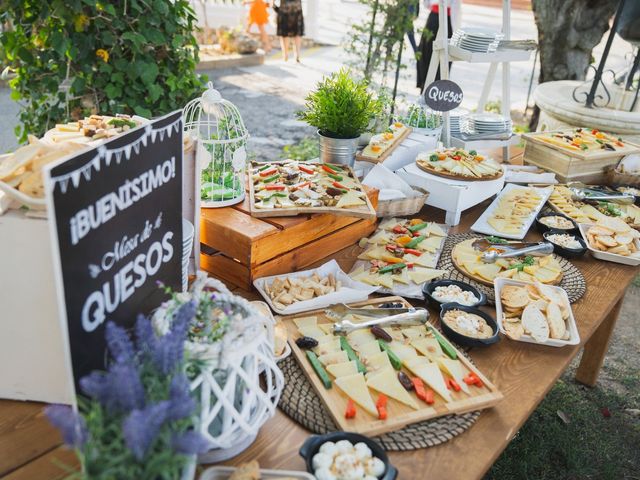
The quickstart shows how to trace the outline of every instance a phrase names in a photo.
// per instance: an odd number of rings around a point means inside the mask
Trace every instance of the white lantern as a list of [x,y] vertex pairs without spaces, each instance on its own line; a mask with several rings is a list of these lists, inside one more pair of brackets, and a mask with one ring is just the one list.
[[442,129],[442,118],[441,114],[430,109],[421,97],[419,101],[409,106],[409,107],[405,121],[406,125],[412,127],[413,131],[423,135],[439,137]]
[[238,110],[231,102],[224,100],[218,91],[214,89],[210,81],[208,87],[201,97],[188,103],[183,114],[185,135],[189,135],[197,141],[196,162],[199,166],[201,206],[207,208],[223,207],[241,202],[245,196],[246,142],[249,135]]

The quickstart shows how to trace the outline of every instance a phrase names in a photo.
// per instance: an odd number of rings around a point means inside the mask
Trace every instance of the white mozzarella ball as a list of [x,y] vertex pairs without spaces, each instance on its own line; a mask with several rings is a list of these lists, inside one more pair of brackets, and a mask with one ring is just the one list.
[[337,480],[337,477],[328,469],[330,468],[321,468],[317,470],[315,470],[314,475],[316,479],[317,480]]
[[375,477],[379,477],[383,475],[385,470],[385,466],[383,461],[376,457],[372,457],[366,464],[366,472],[367,474]]
[[351,453],[346,453],[337,455],[334,461],[334,470],[339,478],[342,480],[361,480],[365,473],[364,465]]
[[347,440],[339,440],[335,445],[338,453],[342,454],[347,453],[351,453],[353,450],[353,446],[351,442]]
[[370,448],[363,442],[358,442],[360,443],[355,444],[354,448],[356,457],[362,461],[363,462],[367,460],[372,457],[372,453]]
[[331,467],[333,463],[333,458],[325,453],[319,453],[315,454],[312,460],[312,464],[314,469],[315,470],[323,468],[327,468],[327,469]]
[[331,457],[335,456],[337,452],[336,445],[334,442],[330,441],[326,442],[320,447],[319,452],[327,455]]

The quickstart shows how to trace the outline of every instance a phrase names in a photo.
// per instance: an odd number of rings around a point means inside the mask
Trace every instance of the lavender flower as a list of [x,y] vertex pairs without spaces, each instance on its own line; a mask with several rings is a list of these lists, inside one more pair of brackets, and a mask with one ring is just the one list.
[[142,461],[153,442],[156,438],[162,426],[166,420],[169,407],[169,401],[164,401],[151,405],[141,410],[133,410],[123,422],[123,434],[126,445],[132,452],[138,461]]
[[189,417],[193,412],[196,406],[195,402],[190,394],[189,382],[184,374],[181,374],[174,376],[171,382],[169,392],[169,398],[170,404],[168,412],[168,420],[173,421]]
[[88,433],[85,421],[80,415],[69,406],[61,405],[51,405],[45,408],[45,413],[52,425],[61,431],[63,438],[65,444],[71,447],[80,448],[87,442],[88,437]]
[[137,349],[143,354],[147,354],[152,351],[157,340],[150,320],[143,315],[139,315],[135,324],[136,344]]
[[116,362],[125,363],[131,362],[135,357],[133,344],[125,329],[117,325],[113,322],[109,321],[106,326],[105,336],[110,353]]
[[134,409],[139,409],[143,407],[145,402],[145,390],[137,370],[134,366],[118,363],[113,363],[110,367],[107,379],[109,386],[109,394],[107,397],[106,407],[113,411],[121,411],[128,412]]
[[186,339],[186,334],[191,321],[195,317],[196,307],[194,302],[182,304],[175,314],[172,322],[170,331],[165,335],[157,340],[152,351],[152,359],[155,366],[159,369],[161,373],[166,375],[175,370],[176,366],[181,362],[184,354],[184,343]]
[[97,400],[100,404],[105,405],[109,391],[109,385],[106,372],[94,371],[88,375],[81,378],[79,383],[84,394],[93,399]]
[[203,435],[195,431],[191,430],[172,437],[172,447],[176,452],[188,455],[198,454],[207,452],[210,448],[210,442]]

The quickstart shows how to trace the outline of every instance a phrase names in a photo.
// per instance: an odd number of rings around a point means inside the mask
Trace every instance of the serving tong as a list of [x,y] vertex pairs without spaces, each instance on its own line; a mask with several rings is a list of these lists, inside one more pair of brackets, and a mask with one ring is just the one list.
[[608,193],[598,190],[582,187],[573,186],[568,188],[572,194],[572,199],[578,201],[606,201],[621,204],[633,204],[635,201],[635,196],[625,193]]
[[533,242],[511,241],[504,240],[503,242],[493,242],[486,238],[476,239],[472,244],[472,247],[483,252],[491,249],[510,250],[523,248],[535,245],[538,245],[538,242]]
[[[382,317],[373,319],[365,322],[355,323],[348,320],[343,320],[334,324],[331,332],[335,335],[339,335],[343,336],[360,329],[367,329],[376,326],[380,327],[391,326],[420,326],[426,324],[428,317],[428,311],[423,308],[408,308],[406,312],[394,315],[389,315]],[[401,309],[380,309],[390,311]],[[364,309],[355,309],[358,310],[366,310]]]
[[329,317],[336,320],[340,320],[346,315],[354,315],[381,318],[379,317],[386,317],[411,311],[413,308],[404,307],[394,308],[360,308],[350,307],[342,302],[331,306],[325,310],[325,314]]
[[494,250],[488,250],[483,253],[481,258],[484,263],[494,263],[498,259],[518,257],[527,255],[530,256],[545,256],[553,253],[554,247],[552,243],[548,242],[540,242],[538,243],[530,244],[522,248],[505,248],[505,245],[501,244],[495,244],[495,248],[505,250],[501,252]]

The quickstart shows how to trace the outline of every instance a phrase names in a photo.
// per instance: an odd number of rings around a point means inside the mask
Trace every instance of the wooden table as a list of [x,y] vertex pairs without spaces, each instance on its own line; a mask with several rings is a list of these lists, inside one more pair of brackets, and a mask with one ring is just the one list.
[[[573,306],[582,342],[579,346],[558,348],[539,346],[505,339],[487,349],[475,349],[470,352],[474,362],[501,390],[505,397],[499,405],[482,413],[476,423],[467,432],[440,446],[408,452],[390,452],[390,459],[400,470],[400,478],[417,478],[415,472],[420,472],[420,478],[465,480],[481,478],[490,467],[567,367],[572,358],[584,347],[584,353],[575,378],[589,386],[594,386],[607,349],[610,337],[618,316],[626,289],[637,273],[636,268],[595,260],[588,256],[574,262],[584,274],[588,286],[586,295]],[[12,480],[55,479],[64,477],[64,472],[54,461],[77,465],[72,453],[60,448],[60,438],[43,416],[41,403],[0,401],[0,476]],[[275,417],[263,426],[255,443],[247,450],[227,463],[232,466],[256,458],[263,467],[304,470],[304,464],[297,451],[310,433],[279,411]],[[452,232],[465,232],[489,203],[484,203],[464,213],[462,223]],[[360,249],[355,245],[333,255],[345,269],[349,269]],[[426,208],[421,216],[429,220],[443,221],[443,212]],[[257,298],[255,293],[235,291],[252,299]]]

